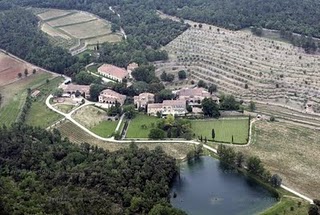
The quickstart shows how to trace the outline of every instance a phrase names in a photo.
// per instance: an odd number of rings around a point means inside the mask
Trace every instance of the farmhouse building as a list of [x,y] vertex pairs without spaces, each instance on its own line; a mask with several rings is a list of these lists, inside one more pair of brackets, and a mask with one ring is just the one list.
[[32,92],[31,97],[35,98],[36,97],[40,94],[40,91],[38,90],[34,90],[36,91]]
[[189,104],[187,105],[193,106],[200,105],[203,99],[206,98],[211,98],[217,103],[219,103],[219,99],[217,96],[213,95],[210,94],[206,89],[202,88],[185,88],[176,92],[177,95],[179,100],[184,100]]
[[187,113],[186,106],[186,101],[182,100],[164,100],[163,103],[161,103],[149,104],[147,107],[147,113],[150,115],[156,115],[157,113],[158,112],[162,114],[163,115],[169,115],[169,114],[173,115],[182,116],[186,114]]
[[134,96],[134,105],[138,108],[146,108],[148,104],[154,103],[155,99],[153,98],[155,98],[154,94],[150,93],[143,93],[139,94],[139,96]]
[[118,82],[122,82],[123,79],[128,78],[129,74],[125,69],[117,67],[113,65],[108,64],[104,64],[98,68],[98,73],[103,76],[110,79],[114,80]]
[[64,94],[75,95],[77,91],[78,92],[85,98],[88,99],[90,98],[90,85],[78,85],[74,84],[70,83],[72,84],[62,85],[61,89],[62,87]]
[[117,102],[121,105],[123,105],[125,101],[126,97],[127,96],[118,93],[112,90],[108,89],[106,89],[101,92],[99,96],[99,101],[100,103],[104,103],[113,105]]

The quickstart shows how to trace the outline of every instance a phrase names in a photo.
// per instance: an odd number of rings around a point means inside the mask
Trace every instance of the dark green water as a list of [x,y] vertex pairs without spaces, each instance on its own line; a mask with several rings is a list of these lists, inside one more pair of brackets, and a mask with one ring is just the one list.
[[[233,170],[227,170],[221,167],[219,161],[211,157],[201,157],[201,159],[190,164],[186,162],[181,165],[180,174],[181,175],[180,180],[177,178],[173,185],[171,192],[171,203],[174,207],[179,208],[191,215],[245,215],[258,214],[276,203],[277,201],[270,192],[244,175]],[[173,198],[174,191],[177,195],[176,198]]]

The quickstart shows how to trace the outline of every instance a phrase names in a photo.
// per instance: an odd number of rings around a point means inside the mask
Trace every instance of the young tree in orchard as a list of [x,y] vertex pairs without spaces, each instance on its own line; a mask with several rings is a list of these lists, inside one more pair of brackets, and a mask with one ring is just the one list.
[[252,112],[256,110],[256,106],[254,102],[252,101],[250,101],[249,106],[249,110]]
[[178,73],[178,76],[180,80],[188,78],[187,77],[187,75],[185,71],[184,70],[180,70]]

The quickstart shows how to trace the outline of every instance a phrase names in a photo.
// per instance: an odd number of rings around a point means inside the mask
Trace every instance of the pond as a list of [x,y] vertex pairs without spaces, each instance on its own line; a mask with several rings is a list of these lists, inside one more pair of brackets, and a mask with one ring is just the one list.
[[[251,179],[234,170],[228,170],[222,167],[221,166],[219,160],[207,156],[203,156],[199,160],[191,162],[183,162],[180,167],[180,181],[178,176],[173,184],[171,191],[171,204],[175,207],[183,210],[190,215],[248,215],[257,214],[274,205],[277,201],[273,194]],[[174,193],[177,196],[174,198]]]

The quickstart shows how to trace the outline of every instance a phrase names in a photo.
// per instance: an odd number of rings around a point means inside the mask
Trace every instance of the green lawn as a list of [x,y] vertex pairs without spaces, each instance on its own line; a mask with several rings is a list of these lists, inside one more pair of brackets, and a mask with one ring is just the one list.
[[33,89],[42,84],[45,83],[46,79],[50,79],[52,75],[48,73],[39,73],[41,74],[32,75],[28,77],[1,88],[0,92],[4,98],[3,103],[0,108],[0,124],[10,125],[15,122],[20,113],[22,106],[23,106],[27,96],[27,89],[29,88]]
[[47,108],[45,104],[41,102],[33,102],[31,107],[28,113],[26,118],[26,122],[28,125],[37,126],[44,128],[45,128],[51,125],[55,122],[62,118],[63,117],[59,114]]
[[[308,214],[308,209],[309,205],[308,203],[303,201],[304,200],[297,199],[290,197],[283,197],[280,202],[279,202],[272,207],[261,213],[261,215],[270,215],[281,214],[300,215],[304,215]],[[301,202],[301,204],[299,207],[299,202]]]
[[111,137],[116,128],[119,121],[102,121],[97,125],[91,128],[90,130],[96,134],[102,137]]
[[[148,138],[149,133],[152,127],[152,122],[156,128],[156,124],[159,119],[155,117],[142,114],[139,114],[130,122],[128,128],[126,138]],[[146,128],[142,128],[142,125],[146,125],[148,127]]]
[[212,129],[216,130],[215,131],[215,141],[219,142],[231,142],[233,137],[233,142],[236,143],[243,144],[247,143],[248,135],[248,126],[249,128],[248,118],[241,118],[237,119],[233,118],[232,119],[224,118],[219,119],[201,120],[191,120],[192,125],[192,129],[196,136],[202,136],[203,138],[207,137],[208,140],[212,140]]
[[54,91],[64,79],[61,77],[57,77],[53,79],[48,83],[45,83],[36,89],[40,90],[40,95],[36,98],[35,98],[27,115],[26,119],[26,123],[30,125],[37,126],[44,128],[48,127],[56,121],[62,118],[63,117],[59,114],[51,110],[46,106],[45,101],[48,95]]
[[66,104],[58,104],[54,106],[56,107],[55,108],[63,112],[63,113],[67,113],[71,112],[71,111],[75,106],[76,105]]

